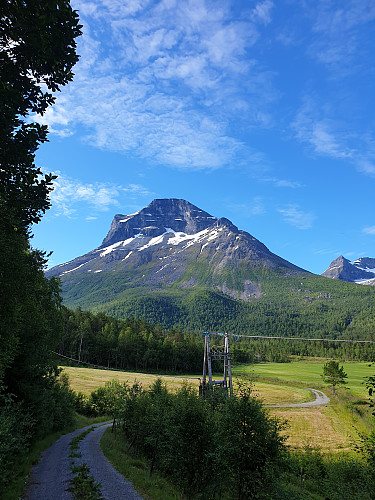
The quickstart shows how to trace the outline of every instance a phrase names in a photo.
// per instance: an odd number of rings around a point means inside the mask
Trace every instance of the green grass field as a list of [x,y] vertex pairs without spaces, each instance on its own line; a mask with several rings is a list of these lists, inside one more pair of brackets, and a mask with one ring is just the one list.
[[[287,363],[262,363],[251,365],[238,365],[233,368],[233,375],[239,377],[248,377],[253,380],[256,387],[259,381],[272,385],[304,387],[310,387],[330,391],[322,381],[323,365],[327,360],[318,359],[314,358],[309,360],[298,360]],[[347,388],[353,396],[360,398],[367,398],[367,393],[364,382],[364,378],[375,374],[375,365],[367,362],[346,362],[339,364],[344,366],[344,370],[348,375],[347,382]]]
[[[359,433],[368,431],[373,419],[366,403],[367,394],[363,378],[374,374],[375,366],[360,362],[343,363],[344,369],[348,373],[347,388],[338,389],[333,397],[331,388],[323,383],[321,376],[326,360],[316,359],[308,360],[295,360],[289,363],[264,363],[253,365],[238,365],[233,368],[234,383],[240,380],[247,380],[253,382],[254,394],[262,399],[263,403],[267,405],[308,402],[314,398],[307,388],[316,388],[324,391],[331,400],[330,405],[307,408],[269,408],[270,413],[289,421],[289,429],[285,432],[288,436],[288,444],[292,447],[299,448],[307,445],[321,448],[322,451],[349,452],[358,439]],[[70,367],[64,367],[64,371],[68,374],[72,389],[87,394],[115,378],[121,383],[138,381],[145,387],[150,386],[157,378],[161,378],[172,391],[185,381],[198,387],[200,375],[192,376],[162,376],[149,374]]]

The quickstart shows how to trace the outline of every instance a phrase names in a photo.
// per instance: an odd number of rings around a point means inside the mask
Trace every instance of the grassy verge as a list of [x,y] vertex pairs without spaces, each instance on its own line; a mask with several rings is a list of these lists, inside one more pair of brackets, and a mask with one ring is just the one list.
[[302,449],[306,446],[318,447],[323,453],[338,453],[342,452],[351,453],[355,444],[358,444],[360,434],[367,434],[374,424],[370,409],[364,401],[353,396],[350,391],[340,387],[333,396],[330,390],[325,392],[331,399],[330,405],[305,408],[271,408],[270,412],[277,417],[288,420],[289,427],[284,433],[289,436],[286,443],[293,449]]
[[50,434],[44,438],[33,443],[28,453],[25,454],[14,467],[13,481],[8,484],[1,495],[1,500],[18,500],[19,498],[23,498],[25,490],[29,480],[29,477],[32,466],[38,463],[41,453],[48,448],[58,439],[64,434],[68,433],[91,424],[108,420],[108,417],[101,417],[89,418],[81,415],[77,415],[75,424],[61,431]]
[[134,452],[128,450],[129,446],[127,442],[123,439],[122,433],[112,433],[110,427],[104,433],[100,443],[103,452],[107,458],[112,464],[127,480],[132,482],[134,487],[141,496],[146,499],[159,500],[181,500],[181,492],[177,491],[167,480],[155,473],[150,477],[150,470],[148,465],[145,460],[134,454]]

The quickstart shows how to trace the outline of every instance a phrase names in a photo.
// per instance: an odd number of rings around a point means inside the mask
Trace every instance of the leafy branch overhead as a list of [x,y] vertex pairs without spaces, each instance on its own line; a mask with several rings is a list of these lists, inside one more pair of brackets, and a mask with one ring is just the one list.
[[35,153],[41,143],[47,141],[47,127],[32,122],[32,114],[43,114],[55,99],[53,94],[73,78],[72,68],[77,61],[75,38],[81,33],[77,12],[72,9],[68,0],[2,0],[0,12],[0,245],[2,258],[0,265],[0,435],[7,439],[0,439],[0,491],[16,475],[15,468],[33,440],[71,424],[73,420],[73,404],[72,393],[66,385],[57,381],[58,371],[55,358],[51,351],[58,344],[62,329],[61,303],[58,281],[46,279],[43,271],[46,261],[44,252],[32,249],[29,240],[31,224],[38,222],[50,205],[48,194],[52,190],[53,174],[44,175],[35,164]]
[[54,93],[73,79],[72,69],[78,60],[76,52],[76,39],[81,33],[77,12],[73,10],[67,0],[6,0],[2,5],[0,29],[0,59],[1,71],[0,94],[0,125],[1,129],[0,142],[0,204],[2,219],[11,210],[15,225],[26,230],[30,224],[38,222],[43,214],[51,206],[47,195],[52,189],[53,175],[43,175],[34,163],[35,152],[40,144],[47,141],[47,127],[35,122],[30,122],[30,113],[43,114],[55,100]]

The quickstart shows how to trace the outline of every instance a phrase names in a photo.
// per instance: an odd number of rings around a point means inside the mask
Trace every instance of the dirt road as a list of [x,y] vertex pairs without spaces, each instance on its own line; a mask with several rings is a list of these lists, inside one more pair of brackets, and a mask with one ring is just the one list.
[[30,483],[23,500],[73,500],[73,495],[68,489],[73,476],[71,472],[70,443],[72,439],[90,427],[95,427],[80,443],[79,450],[82,456],[73,460],[75,465],[86,463],[90,469],[90,473],[96,481],[101,483],[101,492],[104,500],[142,500],[133,487],[122,475],[117,472],[104,456],[100,448],[100,439],[105,430],[112,423],[107,423],[87,427],[62,436],[48,449],[43,453],[39,462],[32,470]]
[[264,405],[269,408],[274,407],[272,408],[303,407],[309,407],[323,405],[327,404],[331,401],[330,400],[324,393],[315,389],[308,388],[306,390],[310,391],[315,395],[315,400],[309,402],[301,403],[290,404],[270,405]]

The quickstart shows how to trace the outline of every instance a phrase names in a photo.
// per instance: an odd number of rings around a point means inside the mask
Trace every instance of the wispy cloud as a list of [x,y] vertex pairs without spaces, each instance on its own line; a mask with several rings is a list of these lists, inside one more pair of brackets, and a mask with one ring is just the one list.
[[303,187],[303,185],[299,182],[285,179],[281,179],[274,177],[269,177],[261,179],[265,182],[267,182],[272,183],[275,187],[280,188],[286,188],[297,189]]
[[260,66],[250,51],[260,40],[260,29],[271,22],[273,3],[269,0],[261,0],[250,10],[234,17],[229,4],[202,0],[189,0],[185,2],[163,1],[152,4],[146,1],[123,2],[111,0],[75,0],[72,5],[79,9],[85,32],[79,43],[80,60],[75,69],[75,79],[58,98],[53,109],[39,119],[50,126],[52,132],[62,135],[70,134],[83,125],[86,130],[85,140],[99,148],[129,153],[174,167],[192,169],[217,168],[245,161],[255,153],[232,133],[231,124],[234,118],[250,126],[268,126],[271,122],[269,106],[277,96],[273,86],[274,74]]
[[[375,3],[371,0],[346,0],[338,3],[333,0],[319,0],[306,3],[309,14],[312,20],[312,30],[316,35],[309,47],[309,54],[318,61],[334,71],[336,77],[355,72],[364,62],[371,50],[367,40],[363,36],[363,26],[375,20]],[[357,51],[360,46],[362,51]]]
[[375,226],[368,226],[370,227],[365,227],[363,230],[364,233],[367,234],[371,235],[375,235]]
[[317,255],[329,255],[337,257],[340,253],[340,250],[331,248],[322,248],[314,251],[313,253]]
[[311,96],[306,96],[291,125],[292,128],[298,140],[307,144],[314,154],[334,159],[342,160],[346,161],[355,166],[358,171],[366,175],[375,176],[375,142],[371,132],[365,131],[363,133],[352,123],[335,116],[334,103],[319,102],[318,98]]
[[54,182],[54,189],[50,195],[54,215],[59,216],[64,216],[70,218],[75,216],[79,207],[81,212],[82,205],[86,205],[87,208],[94,212],[84,218],[89,221],[97,219],[95,213],[107,211],[119,205],[121,200],[133,203],[136,199],[144,197],[150,197],[153,193],[143,186],[134,184],[130,184],[127,186],[117,185],[105,182],[88,183],[86,184],[78,180],[67,177],[56,171],[58,178]]
[[[344,125],[331,119],[326,116],[326,111],[320,106],[312,96],[306,96],[303,103],[298,112],[292,124],[292,127],[298,139],[310,145],[310,146],[315,153],[333,158],[343,159],[352,157],[353,151],[346,145],[345,140]],[[340,129],[343,134],[338,134]]]
[[316,217],[313,213],[303,211],[298,205],[290,204],[286,206],[278,209],[278,212],[281,213],[285,221],[286,222],[294,226],[299,229],[305,230],[311,228]]
[[252,19],[255,21],[259,21],[265,24],[267,24],[271,22],[271,10],[273,9],[274,5],[273,1],[267,0],[262,1],[264,2],[259,2],[254,8],[252,12]]
[[244,217],[250,217],[254,216],[263,215],[267,212],[266,207],[263,198],[258,195],[251,200],[247,203],[228,203],[228,208],[235,211],[240,214]]

